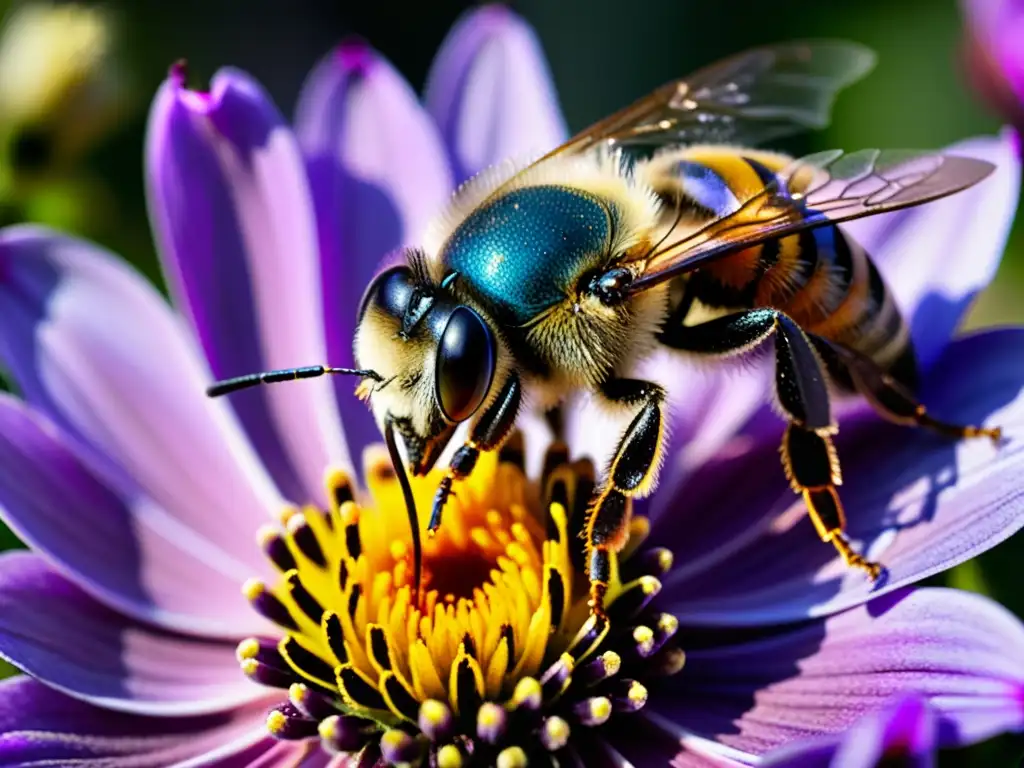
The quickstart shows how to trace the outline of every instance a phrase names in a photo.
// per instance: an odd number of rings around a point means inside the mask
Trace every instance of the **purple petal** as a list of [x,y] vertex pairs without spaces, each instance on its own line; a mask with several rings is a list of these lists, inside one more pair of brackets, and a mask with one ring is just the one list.
[[559,145],[568,136],[548,67],[534,31],[517,15],[503,6],[490,5],[465,14],[454,26],[439,50],[428,76],[425,99],[428,109],[438,123],[452,159],[456,180],[458,184],[484,169],[507,158],[522,158],[543,153]]
[[[27,677],[18,677],[0,683],[0,766],[75,765],[114,768],[139,768],[143,766],[196,764],[228,766],[230,757],[236,758],[235,766],[248,765],[240,759],[256,748],[265,751],[276,742],[267,737],[263,721],[265,705],[252,705],[221,714],[176,718],[156,718],[113,712],[70,697]],[[218,755],[224,755],[220,762],[209,762]]]
[[224,711],[257,699],[262,691],[240,675],[232,643],[208,641],[172,634],[143,625],[103,606],[44,563],[37,555],[21,552],[0,555],[0,656],[37,678],[69,694],[106,708],[151,715],[182,716]]
[[879,711],[869,714],[843,734],[784,747],[767,755],[761,765],[767,768],[871,768],[887,764],[896,764],[910,768],[931,768],[935,761],[937,726],[934,714],[924,699],[915,695],[901,697]]
[[1024,53],[1020,44],[1024,36],[1024,6],[1017,0],[960,0],[967,28],[967,65],[975,85],[997,110],[1018,127],[1024,126]]
[[671,766],[675,768],[729,768],[756,765],[758,760],[756,755],[743,752],[689,730],[678,723],[646,708],[638,714],[632,716],[626,728],[613,727],[607,735],[615,748],[628,762],[622,763],[624,767]]
[[923,368],[929,368],[944,347],[976,294],[991,281],[999,265],[1017,206],[1021,182],[1021,161],[1010,132],[1006,130],[1001,137],[985,137],[967,140],[947,148],[949,153],[974,157],[994,163],[997,167],[992,176],[970,189],[942,200],[899,212],[871,217],[850,223],[844,226],[872,255],[911,326],[914,343]]
[[921,395],[934,414],[959,422],[999,424],[1005,428],[1004,442],[998,448],[985,439],[953,441],[918,430],[889,425],[869,416],[841,426],[837,444],[845,481],[841,491],[853,540],[889,571],[879,584],[872,586],[862,573],[845,567],[828,544],[819,541],[800,501],[788,488],[776,453],[782,426],[752,447],[735,446],[736,455],[724,456],[700,469],[655,522],[654,539],[676,551],[677,568],[666,580],[663,596],[690,624],[735,626],[778,623],[836,612],[963,562],[1009,537],[1024,525],[1024,492],[1019,481],[1024,459],[1024,330],[1004,330],[970,336],[952,344],[930,374]]
[[239,585],[254,572],[183,521],[174,519],[147,497],[125,498],[112,491],[66,446],[58,428],[16,399],[0,394],[0,517],[24,541],[43,554],[100,601],[135,618],[172,629],[231,638],[265,632],[267,627],[243,598]]
[[939,721],[937,743],[943,747],[967,745],[1024,725],[1024,625],[999,605],[980,596],[948,589],[928,589],[893,594],[822,621],[807,623],[791,629],[753,633],[749,639],[722,640],[701,646],[682,640],[688,656],[683,672],[664,688],[653,693],[645,711],[657,712],[666,719],[733,748],[758,754],[794,741],[838,733],[895,696],[916,692],[927,698]]
[[[351,365],[357,307],[362,294],[385,255],[402,246],[419,244],[430,218],[440,212],[452,191],[451,175],[437,129],[408,84],[390,64],[365,44],[351,41],[325,57],[308,77],[298,101],[296,130],[307,164],[318,220],[328,359],[335,365]],[[353,396],[353,381],[334,381],[352,453],[358,456],[363,446],[381,439],[367,408]]]
[[[208,357],[214,377],[223,378],[272,369],[332,363],[327,359],[322,324],[316,228],[313,205],[299,148],[293,134],[260,86],[245,74],[227,69],[215,75],[209,94],[185,90],[183,72],[174,71],[158,92],[150,115],[146,162],[150,211],[169,283],[177,304],[188,316]],[[317,380],[275,387],[259,388],[231,396],[231,403],[284,495],[297,502],[323,500],[322,477],[328,465],[350,466],[329,381]]]
[[167,535],[190,528],[250,570],[263,568],[263,559],[252,542],[253,531],[283,504],[228,407],[203,394],[210,377],[179,319],[146,281],[122,262],[93,245],[41,229],[17,226],[0,232],[0,359],[8,368],[28,403],[59,425],[83,460],[118,492],[153,508]]

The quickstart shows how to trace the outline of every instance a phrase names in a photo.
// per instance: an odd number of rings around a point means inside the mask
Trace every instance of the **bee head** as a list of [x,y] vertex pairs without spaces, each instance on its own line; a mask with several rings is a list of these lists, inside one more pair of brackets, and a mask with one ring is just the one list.
[[403,438],[414,475],[428,473],[451,439],[458,424],[473,417],[501,385],[509,367],[498,335],[480,311],[457,300],[452,291],[452,277],[437,284],[413,267],[404,264],[381,273],[369,286],[360,305],[355,345],[355,359],[381,373],[384,383],[364,382],[358,393],[368,400],[380,427],[390,420]]

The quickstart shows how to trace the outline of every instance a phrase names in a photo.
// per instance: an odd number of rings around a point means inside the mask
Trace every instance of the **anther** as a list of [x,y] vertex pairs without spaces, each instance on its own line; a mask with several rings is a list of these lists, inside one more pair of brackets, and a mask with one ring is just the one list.
[[612,713],[612,705],[610,700],[603,696],[596,696],[575,703],[572,708],[573,713],[581,725],[591,727],[601,725],[607,721]]
[[673,646],[669,646],[656,656],[652,661],[651,669],[653,674],[658,677],[668,677],[677,674],[684,668],[686,659],[685,652],[680,648]]
[[621,573],[620,578],[625,582],[645,575],[658,577],[663,576],[671,570],[674,560],[674,556],[670,549],[662,547],[651,547],[622,562],[620,566]]
[[289,700],[295,708],[311,719],[318,722],[337,714],[337,709],[329,698],[311,689],[303,683],[293,683],[289,689]]
[[333,667],[313,652],[302,645],[293,637],[289,636],[281,640],[278,647],[281,654],[292,668],[304,676],[321,682],[328,688],[335,677]]
[[571,729],[568,722],[562,718],[557,716],[553,716],[546,719],[541,727],[539,735],[541,742],[548,751],[555,752],[565,747],[569,740],[571,733]]
[[296,546],[310,561],[320,567],[325,567],[327,563],[326,557],[314,531],[302,513],[295,513],[287,520],[287,530]]
[[503,740],[507,730],[508,718],[505,710],[500,706],[491,702],[486,702],[480,706],[477,712],[476,733],[482,741],[494,745]]
[[318,730],[316,722],[307,718],[290,703],[285,703],[277,707],[268,714],[266,723],[268,729],[272,735],[279,739],[286,740],[301,740],[317,735]]
[[288,689],[296,679],[296,675],[292,671],[278,668],[259,661],[254,658],[241,660],[240,667],[244,675],[254,682],[260,685],[273,688]]
[[434,742],[446,740],[452,736],[454,729],[454,720],[451,711],[447,705],[437,700],[429,699],[421,703],[418,719],[418,724],[421,731],[427,738]]
[[526,768],[529,764],[525,751],[520,746],[512,746],[501,751],[498,756],[496,763],[497,768]]
[[628,621],[644,610],[653,600],[661,590],[662,584],[658,579],[652,576],[642,576],[632,582],[624,585],[623,590],[608,608],[609,617],[613,623]]
[[261,548],[270,561],[282,572],[286,572],[297,567],[295,560],[283,537],[276,527],[268,524],[260,527],[257,532],[257,539]]
[[421,752],[421,744],[406,732],[396,728],[392,728],[384,732],[380,739],[380,747],[382,756],[387,763],[393,765],[404,765],[416,762]]
[[648,658],[655,652],[655,636],[654,632],[651,628],[644,625],[641,625],[634,628],[632,635],[633,645],[627,648],[631,653],[640,658]]
[[271,593],[261,581],[255,579],[251,579],[244,582],[242,590],[244,595],[257,613],[270,621],[287,630],[298,631],[299,627],[297,623],[281,600]]
[[324,746],[332,753],[349,753],[358,751],[368,739],[368,732],[372,733],[375,729],[373,723],[353,717],[342,715],[333,715],[320,722],[317,731]]
[[344,630],[340,619],[338,615],[332,612],[326,612],[322,621],[322,631],[329,647],[336,660],[340,663],[344,663],[348,661],[348,654],[344,642]]
[[352,502],[348,502],[341,507],[340,517],[344,528],[345,540],[345,547],[349,557],[354,560],[358,559],[362,551],[362,546],[359,534],[359,509],[357,505]]
[[337,469],[333,469],[328,472],[325,484],[330,492],[332,503],[335,510],[339,510],[345,503],[354,501],[354,494],[351,482],[348,476],[344,471]]
[[511,700],[512,706],[517,709],[539,710],[543,702],[543,694],[542,687],[538,681],[531,677],[524,677],[519,680],[514,688]]
[[647,688],[635,680],[625,679],[617,681],[610,689],[609,694],[611,698],[614,710],[620,712],[637,712],[646,704],[648,696]]
[[464,764],[463,756],[460,750],[454,744],[446,744],[437,750],[436,757],[437,768],[461,768]]
[[542,687],[542,696],[545,701],[551,701],[561,694],[569,684],[575,665],[572,656],[564,652],[543,674],[540,680]]
[[656,647],[660,649],[664,644],[676,634],[679,628],[679,621],[677,617],[669,613],[661,613],[655,625],[655,639]]
[[617,674],[621,667],[621,658],[618,653],[609,650],[592,659],[581,667],[574,677],[580,681],[584,686],[591,687]]
[[293,570],[287,574],[286,581],[292,598],[301,611],[316,625],[320,624],[324,614],[324,609],[303,584],[297,571]]
[[240,664],[246,660],[253,659],[265,664],[287,670],[287,664],[280,655],[277,648],[277,641],[251,637],[240,642],[236,649],[236,658]]
[[596,613],[592,613],[574,638],[568,650],[576,660],[584,658],[592,652],[601,642],[607,634],[610,626],[606,617]]

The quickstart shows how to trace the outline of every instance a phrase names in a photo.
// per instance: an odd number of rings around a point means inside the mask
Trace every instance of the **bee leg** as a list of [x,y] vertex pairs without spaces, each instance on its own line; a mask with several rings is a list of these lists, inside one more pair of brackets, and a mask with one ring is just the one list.
[[664,390],[656,384],[641,380],[614,378],[600,386],[600,394],[613,403],[638,407],[637,413],[622,437],[609,467],[605,486],[592,503],[584,533],[587,545],[591,591],[590,606],[593,613],[604,617],[604,602],[611,574],[611,554],[619,551],[627,544],[631,511],[630,499],[645,493],[653,483],[659,462],[663,430],[662,404],[665,396]]
[[474,469],[480,453],[498,449],[513,428],[521,403],[522,389],[519,376],[512,374],[497,397],[473,425],[467,442],[456,451],[437,489],[428,526],[428,533],[433,534],[440,527],[443,510],[451,494],[454,481],[467,478]]
[[845,535],[845,515],[836,487],[841,484],[840,465],[831,437],[837,429],[832,421],[826,375],[819,356],[808,337],[791,318],[773,308],[759,308],[726,316],[694,326],[676,326],[664,330],[659,340],[673,348],[704,354],[726,354],[750,349],[775,334],[777,401],[789,422],[781,447],[783,467],[794,491],[802,495],[816,531],[823,542],[832,543],[847,565],[865,570],[874,581],[881,573],[881,567],[856,552]]
[[896,424],[923,427],[945,436],[956,438],[987,437],[997,443],[1003,434],[1000,428],[950,424],[934,418],[927,412],[926,407],[918,401],[910,389],[880,367],[868,357],[848,348],[833,344],[819,337],[811,337],[823,357],[830,354],[847,370],[856,390],[864,396],[880,416]]

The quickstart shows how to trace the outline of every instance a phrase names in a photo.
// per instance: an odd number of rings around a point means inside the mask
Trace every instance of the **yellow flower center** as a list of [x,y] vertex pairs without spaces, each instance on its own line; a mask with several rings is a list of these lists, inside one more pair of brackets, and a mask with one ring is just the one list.
[[[289,688],[289,702],[271,712],[267,728],[282,739],[319,738],[329,751],[345,753],[367,750],[393,764],[416,762],[430,752],[437,765],[462,765],[485,756],[501,765],[526,765],[531,753],[564,748],[575,728],[603,724],[615,711],[634,712],[644,705],[648,690],[637,680],[618,676],[623,666],[671,673],[681,667],[682,652],[670,643],[678,625],[673,616],[648,610],[672,559],[665,550],[649,550],[621,573],[616,558],[607,601],[610,625],[589,616],[580,531],[594,483],[590,462],[569,462],[563,445],[551,448],[541,482],[528,482],[522,468],[522,442],[517,436],[501,453],[482,456],[471,479],[458,485],[435,537],[423,532],[423,571],[420,585],[413,583],[412,539],[401,488],[385,452],[371,451],[367,463],[368,504],[360,507],[346,475],[331,471],[326,479],[333,506],[327,512],[311,507],[285,511],[281,525],[260,531],[261,546],[283,575],[275,586],[251,580],[243,589],[255,608],[285,630],[279,641],[248,639],[237,650],[244,672],[262,684]],[[424,478],[411,478],[417,509],[428,509],[441,475],[437,472]],[[634,519],[628,556],[646,536],[646,520]],[[617,652],[609,642],[616,636],[627,644]]]

